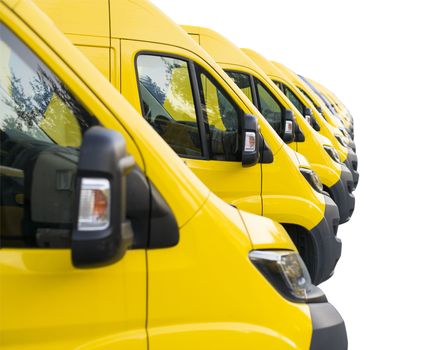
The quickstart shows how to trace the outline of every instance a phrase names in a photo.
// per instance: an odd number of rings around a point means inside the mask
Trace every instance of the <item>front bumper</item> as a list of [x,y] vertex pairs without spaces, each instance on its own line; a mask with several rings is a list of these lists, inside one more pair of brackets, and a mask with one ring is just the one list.
[[352,172],[354,185],[355,190],[357,186],[359,181],[359,174],[357,170],[358,168],[358,158],[356,154],[356,153],[349,149],[348,152],[347,158],[344,163],[345,163],[349,170]]
[[353,176],[350,170],[344,165],[342,165],[341,175],[339,181],[328,189],[329,194],[333,200],[338,206],[340,219],[339,223],[341,224],[347,222],[351,217],[354,211],[355,205],[355,197],[352,193],[354,186]]
[[339,209],[332,199],[327,196],[323,196],[326,202],[326,206],[323,220],[316,226],[312,230],[308,231],[310,245],[305,258],[301,254],[310,272],[313,284],[317,285],[323,282],[332,276],[336,265],[341,255],[342,245],[341,240],[337,238],[337,234],[339,223]]
[[353,139],[351,139],[348,144],[351,149],[355,152],[356,152],[356,145]]
[[310,346],[310,350],[347,350],[348,344],[346,329],[344,321],[336,309],[329,302],[323,302],[319,303],[314,303],[308,304],[311,316],[313,329],[311,342]]

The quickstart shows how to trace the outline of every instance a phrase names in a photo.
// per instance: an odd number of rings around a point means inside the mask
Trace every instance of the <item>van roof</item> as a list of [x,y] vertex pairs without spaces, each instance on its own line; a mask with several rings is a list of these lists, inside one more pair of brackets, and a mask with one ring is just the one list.
[[192,35],[198,35],[201,45],[215,60],[218,64],[232,64],[245,67],[253,70],[262,75],[264,72],[232,42],[220,34],[208,28],[200,27],[196,26],[182,25],[182,28]]
[[265,72],[268,76],[271,76],[279,78],[281,80],[287,81],[287,79],[282,71],[274,65],[265,57],[259,53],[251,49],[247,48],[241,48],[242,53],[243,52],[260,66]]
[[108,37],[120,39],[137,40],[170,45],[179,47],[194,53],[210,63],[212,59],[184,30],[152,3],[147,0],[110,0],[78,1],[40,0],[35,0],[36,4],[53,20],[61,31],[66,34]]

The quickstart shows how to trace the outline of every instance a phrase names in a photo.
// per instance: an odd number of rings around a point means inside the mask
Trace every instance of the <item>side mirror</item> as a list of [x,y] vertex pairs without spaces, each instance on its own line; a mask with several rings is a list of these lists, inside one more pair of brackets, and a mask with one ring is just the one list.
[[306,108],[305,111],[305,118],[310,125],[311,125],[314,130],[319,131],[320,131],[320,126],[317,122],[312,113],[312,111],[310,108]]
[[142,248],[165,248],[172,247],[178,244],[179,240],[179,228],[174,214],[171,208],[152,182],[147,179],[143,171],[139,168],[136,165],[127,177],[127,190],[126,218],[130,220],[132,229],[134,233],[134,240],[132,246],[133,249]]
[[287,143],[293,142],[295,138],[294,131],[295,126],[295,122],[293,112],[292,110],[285,110],[285,112],[283,115],[281,135],[280,135],[284,142]]
[[71,251],[73,265],[80,268],[95,267],[111,264],[122,258],[127,248],[133,242],[133,234],[130,222],[125,221],[126,209],[126,177],[131,170],[135,163],[133,157],[127,154],[125,141],[122,135],[117,132],[100,127],[93,127],[85,133],[81,147],[77,172],[75,206],[78,210],[74,218],[74,228],[72,234],[72,242]]
[[291,111],[289,112],[291,112],[293,128],[294,129],[293,136],[293,141],[298,142],[304,142],[305,140],[305,136],[299,126],[299,125],[296,120],[293,116],[293,112]]
[[260,163],[264,164],[268,164],[273,162],[274,159],[273,154],[270,148],[269,147],[261,134],[259,134],[259,138],[260,146],[259,145],[260,153]]
[[242,166],[250,166],[254,165],[258,162],[260,157],[259,146],[259,131],[258,124],[257,120],[255,116],[249,114],[245,114],[241,120],[242,122],[241,152],[242,158]]

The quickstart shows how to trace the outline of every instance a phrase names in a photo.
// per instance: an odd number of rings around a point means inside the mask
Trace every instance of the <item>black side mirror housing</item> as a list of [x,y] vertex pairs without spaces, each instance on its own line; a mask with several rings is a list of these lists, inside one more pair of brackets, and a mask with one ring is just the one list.
[[282,138],[285,143],[290,143],[294,141],[295,137],[294,133],[295,123],[293,111],[291,110],[286,109],[283,114],[283,116],[281,126],[281,133],[280,137]]
[[319,131],[320,131],[320,126],[317,122],[314,116],[313,115],[312,111],[310,108],[306,108],[305,111],[305,119],[307,120],[314,130]]
[[151,183],[151,214],[148,247],[151,248],[165,248],[172,247],[178,244],[179,240],[179,228],[175,217],[172,211],[158,190]]
[[271,150],[267,144],[265,140],[261,134],[259,134],[260,148],[260,163],[267,164],[272,163],[274,159],[273,154]]
[[255,116],[249,114],[245,114],[241,120],[242,124],[241,133],[241,150],[242,166],[250,166],[254,165],[258,162],[260,158],[259,145],[259,139],[260,135],[259,130],[257,119]]
[[[80,268],[98,267],[111,264],[122,258],[133,240],[133,234],[130,222],[125,220],[126,210],[126,177],[131,170],[135,163],[133,157],[126,154],[126,144],[122,135],[115,131],[101,127],[94,127],[86,131],[81,147],[77,172],[75,206],[78,210],[74,216],[74,228],[72,234],[71,252],[73,265]],[[105,206],[103,218],[100,225],[95,223],[93,215],[87,216],[88,213],[96,214],[95,208],[100,211]],[[87,210],[93,205],[94,210]]]
[[179,240],[179,230],[175,215],[165,200],[152,182],[148,180],[143,172],[136,165],[133,170],[127,175],[127,192],[126,217],[130,220],[134,236],[134,240],[132,246],[133,249],[142,248],[165,248],[172,247],[178,244]]

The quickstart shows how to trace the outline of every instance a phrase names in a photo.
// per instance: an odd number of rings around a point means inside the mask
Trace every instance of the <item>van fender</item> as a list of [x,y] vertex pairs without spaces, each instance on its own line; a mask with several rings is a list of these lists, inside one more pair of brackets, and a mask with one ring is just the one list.
[[324,217],[324,213],[323,210],[312,202],[304,198],[296,196],[272,195],[263,195],[262,199],[263,201],[263,215],[281,223],[293,224],[301,226],[308,230],[312,229],[319,224]]
[[333,169],[323,164],[315,163],[310,163],[312,168],[318,175],[322,183],[326,186],[330,188],[338,182],[340,178],[341,172],[336,171]]

